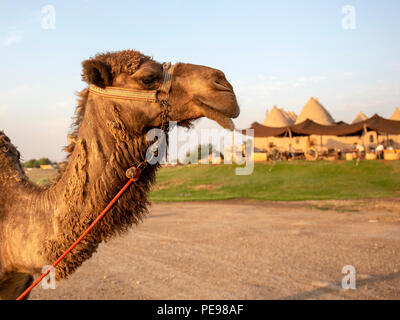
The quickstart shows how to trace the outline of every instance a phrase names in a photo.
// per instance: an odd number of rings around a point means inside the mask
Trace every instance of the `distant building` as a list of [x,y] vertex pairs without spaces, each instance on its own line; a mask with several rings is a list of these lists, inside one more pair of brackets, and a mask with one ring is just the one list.
[[274,106],[272,110],[268,113],[267,113],[263,123],[264,126],[275,127],[285,127],[289,126],[293,124],[292,120],[288,117],[285,111]]
[[361,113],[357,114],[355,118],[353,119],[352,124],[353,124],[367,120],[368,118],[363,112],[359,112]]
[[391,117],[390,120],[400,121],[400,109],[397,107]]
[[[359,136],[322,136],[316,135],[292,137],[288,135],[284,137],[254,137],[254,145],[256,152],[260,152],[271,151],[271,149],[276,148],[282,151],[288,150],[290,144],[297,150],[307,150],[312,147],[323,150],[333,149],[344,151],[351,150],[355,142],[365,146],[366,150],[374,149],[379,142],[386,141],[393,145],[396,149],[400,148],[400,135],[388,135],[373,131],[369,131]],[[321,125],[340,125],[341,122],[336,122],[330,114],[322,105],[317,98],[311,97],[304,106],[299,116],[289,112],[285,112],[275,107],[269,112],[263,122],[263,126],[274,127],[283,127],[291,125],[294,121],[297,124],[309,119]],[[361,112],[354,118],[353,123],[361,122],[367,119],[366,115]],[[400,121],[400,109],[397,107],[390,120],[396,120]]]
[[331,125],[335,123],[334,119],[333,118],[330,114],[320,103],[318,99],[318,98],[311,97],[310,99],[305,105],[296,120],[296,124],[300,123],[308,119],[309,119],[319,124],[324,125]]
[[46,170],[50,170],[54,168],[55,168],[55,166],[50,164],[48,165],[40,165],[40,169]]

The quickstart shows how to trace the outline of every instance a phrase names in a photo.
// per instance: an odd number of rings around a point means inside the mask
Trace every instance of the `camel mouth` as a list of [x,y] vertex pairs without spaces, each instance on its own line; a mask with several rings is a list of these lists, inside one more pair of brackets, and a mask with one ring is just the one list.
[[236,128],[233,122],[231,117],[226,115],[220,111],[216,110],[209,106],[205,105],[204,105],[200,108],[202,108],[204,112],[206,117],[216,122],[224,128],[229,130],[232,131]]
[[232,108],[222,111],[219,109],[217,109],[211,105],[200,100],[201,99],[196,99],[197,105],[203,110],[204,116],[216,122],[224,128],[228,130],[232,131],[236,128],[231,118],[236,118],[239,114],[239,108],[236,102]]

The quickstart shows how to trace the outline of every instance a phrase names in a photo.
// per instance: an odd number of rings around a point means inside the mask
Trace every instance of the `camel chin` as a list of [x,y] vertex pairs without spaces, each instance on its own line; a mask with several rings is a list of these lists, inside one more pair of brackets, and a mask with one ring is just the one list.
[[205,112],[205,117],[216,122],[225,129],[232,131],[236,128],[231,118],[225,115],[220,112],[210,108],[208,108],[204,110]]
[[235,128],[235,126],[231,118],[223,117],[219,118],[221,119],[215,120],[215,121],[225,129],[230,130],[228,131],[233,131]]
[[239,108],[236,102],[234,95],[230,94],[229,96],[225,95],[224,98],[228,97],[229,100],[221,103],[221,101],[211,102],[205,99],[197,97],[195,101],[198,109],[199,109],[202,116],[207,118],[216,122],[225,129],[232,131],[236,128],[231,118],[236,118],[239,114]]

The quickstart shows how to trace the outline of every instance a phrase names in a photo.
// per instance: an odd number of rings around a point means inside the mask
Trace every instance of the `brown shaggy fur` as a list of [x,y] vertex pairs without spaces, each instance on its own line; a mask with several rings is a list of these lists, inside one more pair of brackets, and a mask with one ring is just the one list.
[[150,59],[150,57],[144,55],[137,51],[133,50],[122,50],[124,51],[112,52],[97,54],[94,59],[102,62],[109,66],[110,66],[110,70],[113,78],[117,75],[123,73],[127,73],[131,75],[135,73],[139,68],[142,63]]
[[102,53],[103,54],[98,54],[91,59],[83,62],[83,68],[84,72],[83,76],[83,80],[101,87],[109,86],[112,84],[112,80],[117,74],[126,73],[132,75],[136,72],[141,64],[142,63],[150,59],[150,57],[144,55],[137,51],[131,50],[123,50],[125,51]]
[[0,183],[7,184],[11,180],[17,181],[21,181],[26,178],[22,166],[20,162],[20,154],[16,147],[12,144],[10,140],[3,131],[0,131]]
[[[146,133],[149,129],[160,126],[160,106],[156,103],[116,100],[93,95],[86,89],[80,93],[72,132],[69,136],[69,144],[65,149],[69,154],[54,185],[46,188],[41,188],[31,183],[26,176],[20,162],[20,154],[4,133],[0,131],[0,299],[14,299],[31,283],[33,275],[41,272],[43,267],[52,263],[81,235],[127,181],[124,170],[145,160],[147,148],[154,142],[146,140]],[[221,72],[207,67],[184,64],[177,64],[169,101],[174,107],[170,114],[171,119],[187,126],[192,120],[211,114],[210,118],[224,124],[229,115],[236,117],[239,111],[233,91]],[[86,260],[90,258],[102,241],[127,230],[131,226],[140,222],[148,211],[148,194],[159,165],[147,165],[139,180],[126,191],[111,210],[87,236],[57,267],[57,279],[65,278],[74,271]],[[91,84],[121,86],[143,90],[159,86],[158,81],[150,85],[140,79],[161,79],[162,65],[136,51],[126,50],[121,52],[100,54],[83,62],[83,79]],[[216,109],[212,111],[211,103],[215,103]],[[197,105],[209,105],[202,108]]]

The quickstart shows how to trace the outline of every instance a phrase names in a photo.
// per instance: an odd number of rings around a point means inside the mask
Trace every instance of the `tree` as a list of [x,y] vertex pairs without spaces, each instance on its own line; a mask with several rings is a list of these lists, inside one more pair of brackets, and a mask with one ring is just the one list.
[[24,163],[24,167],[27,168],[38,168],[41,166],[37,163],[39,162],[35,159],[32,159]]
[[39,166],[42,165],[48,165],[53,163],[47,158],[42,158],[38,160]]
[[52,164],[52,162],[47,158],[42,158],[38,160],[36,159],[32,159],[24,163],[24,167],[27,168],[40,168],[41,165],[45,165]]

